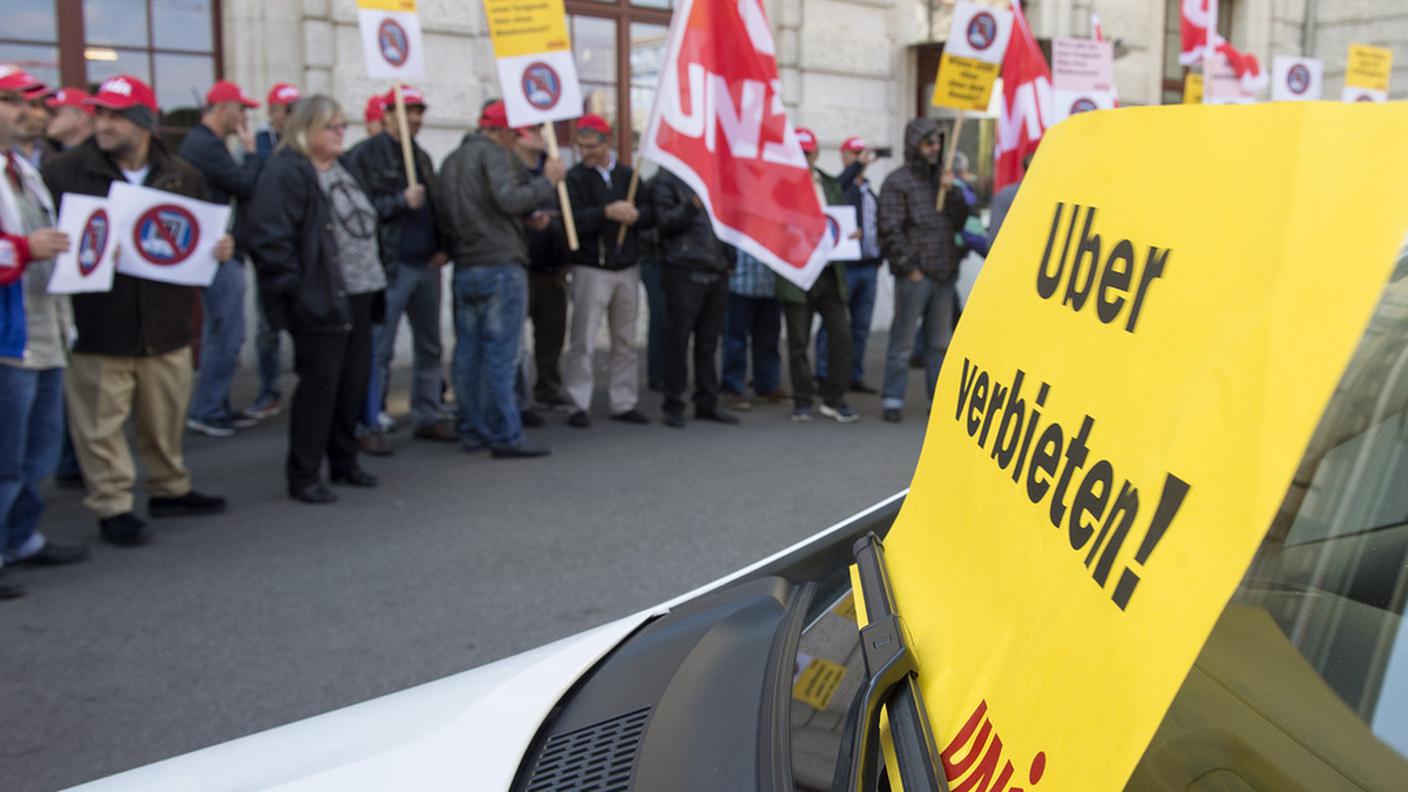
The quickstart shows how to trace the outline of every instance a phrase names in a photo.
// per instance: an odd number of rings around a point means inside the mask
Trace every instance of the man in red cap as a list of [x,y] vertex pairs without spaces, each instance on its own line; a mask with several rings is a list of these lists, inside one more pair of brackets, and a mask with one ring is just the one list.
[[[442,393],[444,379],[440,321],[442,300],[441,269],[449,259],[435,214],[435,197],[431,188],[435,174],[430,156],[415,143],[428,106],[422,91],[403,85],[402,98],[406,113],[407,130],[414,161],[416,184],[412,187],[405,166],[399,126],[393,117],[382,133],[356,144],[345,156],[352,172],[364,186],[378,214],[378,243],[387,278],[385,317],[374,333],[374,356],[367,418],[378,417],[389,385],[390,365],[402,314],[408,318],[413,338],[413,377],[410,402],[415,438],[451,443],[459,439],[452,422],[446,419]],[[377,442],[378,421],[367,420],[370,435],[363,440],[364,448]],[[394,107],[394,92],[383,97],[386,107]]]
[[268,121],[258,129],[255,136],[256,152],[261,161],[267,161],[281,140],[282,131],[292,107],[302,96],[301,91],[292,84],[281,82],[271,87],[266,100]]
[[384,117],[385,111],[383,95],[378,94],[369,98],[364,109],[364,122],[367,136],[372,137],[381,134],[384,129]]
[[75,148],[88,140],[93,135],[93,108],[84,104],[89,95],[84,91],[76,88],[63,88],[56,92],[45,101],[52,114],[46,129],[46,135],[59,151],[63,151]]
[[[873,394],[879,391],[864,384],[864,359],[878,286],[878,271],[882,262],[878,234],[878,199],[864,172],[877,156],[862,138],[852,136],[843,142],[840,149],[843,171],[837,178],[844,202],[856,209],[861,251],[861,259],[845,262],[852,355],[849,389],[853,392]],[[827,379],[828,332],[824,327],[817,333],[816,348],[817,373],[819,378]]]
[[45,137],[46,131],[50,118],[50,110],[46,101],[55,91],[42,85],[23,93],[24,111],[18,122],[18,135],[12,146],[12,150],[23,157],[37,169],[41,168],[45,159],[58,151]]
[[[72,300],[77,336],[72,352],[66,389],[69,424],[89,493],[84,503],[97,515],[102,538],[117,545],[141,544],[150,536],[145,522],[133,514],[135,469],[123,429],[129,415],[133,415],[136,447],[145,467],[151,517],[209,514],[225,510],[225,499],[194,492],[182,453],[182,432],[192,379],[189,327],[198,292],[192,287],[141,279],[118,272],[109,292],[73,295]],[[96,108],[95,135],[88,143],[50,159],[42,173],[53,195],[78,194],[106,197],[113,182],[125,181],[197,199],[207,198],[201,174],[167,149],[156,134],[157,106],[154,91],[137,77],[122,75],[107,79],[87,102]],[[223,262],[234,254],[234,240],[228,233],[219,239],[213,255]]]
[[[38,172],[24,159],[12,153],[26,111],[24,93],[42,86],[32,77],[14,66],[0,66],[0,154],[5,173],[0,178],[0,568],[7,564],[53,565],[78,561],[87,554],[84,548],[59,546],[47,541],[38,528],[44,505],[38,487],[55,469],[63,437],[62,394],[68,320],[68,299],[46,292],[54,255],[69,248],[68,236],[52,228],[56,215],[53,201]],[[0,599],[18,597],[23,590],[0,580]]]
[[[220,263],[213,281],[202,292],[203,323],[200,366],[187,424],[188,429],[214,437],[227,437],[259,420],[252,416],[235,412],[230,405],[230,388],[246,333],[244,310],[245,295],[244,204],[252,199],[263,162],[258,156],[247,121],[247,110],[260,106],[233,83],[220,80],[209,90],[200,122],[184,137],[178,153],[203,176],[209,201],[234,206],[235,256]],[[244,151],[240,162],[233,157],[225,141],[237,135]]]
[[653,212],[648,206],[642,211],[626,199],[632,174],[631,166],[620,162],[610,146],[611,128],[601,116],[587,115],[578,121],[576,139],[580,159],[566,177],[580,242],[578,250],[569,254],[572,265],[572,298],[573,312],[571,337],[564,366],[566,390],[576,411],[568,418],[569,425],[583,429],[590,425],[589,410],[593,393],[593,350],[602,319],[606,318],[610,340],[608,395],[612,419],[641,425],[650,422],[637,408],[639,382],[635,344],[640,284],[640,254],[639,229],[653,226]]
[[527,292],[525,266],[527,262],[526,221],[539,229],[547,225],[546,215],[532,214],[565,176],[565,167],[557,158],[547,160],[542,176],[532,176],[512,150],[518,135],[510,126],[502,100],[484,106],[476,131],[466,135],[460,146],[445,159],[437,186],[437,210],[441,227],[449,236],[455,269],[453,280],[456,336],[452,378],[460,411],[459,427],[462,446],[473,452],[489,446],[494,459],[507,459],[545,456],[548,450],[525,446],[515,388],[521,337],[526,317]]

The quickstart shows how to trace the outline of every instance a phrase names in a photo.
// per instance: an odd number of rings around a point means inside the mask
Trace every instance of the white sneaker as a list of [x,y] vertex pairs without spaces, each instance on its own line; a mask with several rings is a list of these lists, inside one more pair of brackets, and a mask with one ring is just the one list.
[[819,407],[820,414],[824,417],[832,419],[839,423],[846,424],[857,422],[860,418],[858,414],[844,402],[834,407],[823,404]]

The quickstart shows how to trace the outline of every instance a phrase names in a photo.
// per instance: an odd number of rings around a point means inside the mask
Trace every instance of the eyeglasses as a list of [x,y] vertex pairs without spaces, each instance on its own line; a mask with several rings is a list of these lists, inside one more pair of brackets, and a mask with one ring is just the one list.
[[349,126],[349,122],[343,122],[326,124],[324,128],[329,131],[339,134],[345,133]]

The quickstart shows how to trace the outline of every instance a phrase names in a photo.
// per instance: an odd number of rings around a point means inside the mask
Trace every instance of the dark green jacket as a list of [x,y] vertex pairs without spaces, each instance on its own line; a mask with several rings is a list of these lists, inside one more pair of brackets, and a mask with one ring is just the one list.
[[[835,178],[818,169],[812,169],[819,176],[828,205],[847,205],[842,188]],[[783,277],[776,276],[776,296],[781,302],[804,303],[807,299],[807,293]],[[817,278],[835,277],[843,301],[848,301],[846,269],[844,262],[836,261],[829,264]]]

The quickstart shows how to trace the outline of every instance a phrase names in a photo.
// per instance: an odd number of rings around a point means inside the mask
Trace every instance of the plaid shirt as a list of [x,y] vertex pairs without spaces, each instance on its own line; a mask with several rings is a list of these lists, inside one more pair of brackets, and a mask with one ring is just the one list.
[[735,268],[729,279],[729,292],[736,294],[756,298],[775,298],[775,282],[773,273],[759,260],[739,249]]

